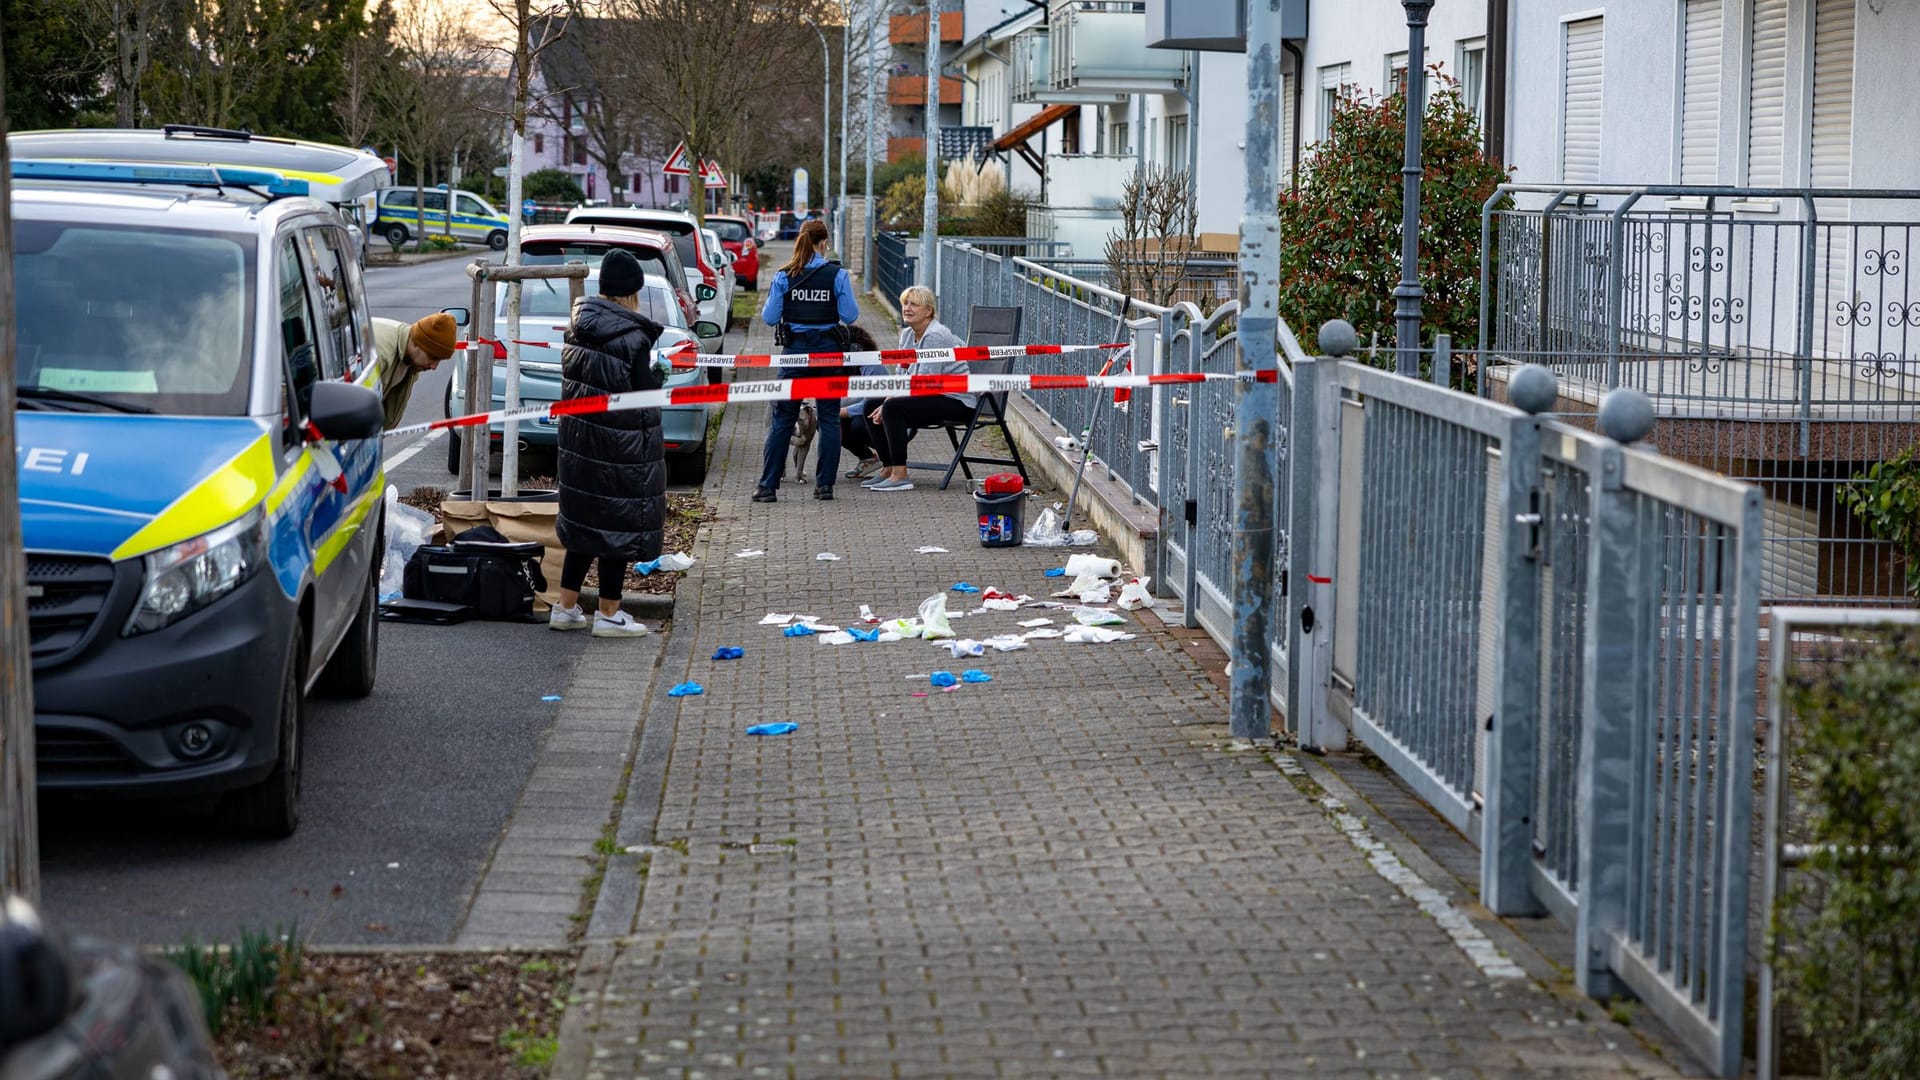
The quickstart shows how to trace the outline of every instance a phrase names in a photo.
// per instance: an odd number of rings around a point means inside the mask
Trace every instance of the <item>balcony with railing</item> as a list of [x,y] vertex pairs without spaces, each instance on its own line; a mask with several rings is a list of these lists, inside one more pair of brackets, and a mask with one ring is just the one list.
[[[898,46],[925,46],[928,37],[925,13],[906,15],[892,15],[889,22],[889,43]],[[943,12],[940,17],[940,31],[942,43],[959,44],[964,38],[963,11]]]
[[1920,440],[1920,297],[1909,282],[1920,245],[1920,192],[1831,192],[1618,186],[1583,190],[1510,186],[1511,206],[1488,205],[1482,228],[1492,257],[1482,262],[1479,379],[1481,392],[1503,397],[1508,375],[1523,363],[1546,364],[1559,376],[1560,412],[1590,415],[1608,389],[1624,385],[1645,391],[1659,420],[1650,439],[1668,454],[1761,486],[1767,495],[1763,593],[1773,601],[1888,599],[1902,594],[1900,557],[1846,507],[1855,476]]
[[1145,5],[1121,0],[1070,0],[1055,7],[1050,14],[1048,66],[1051,93],[1168,94],[1180,92],[1187,77],[1187,53],[1147,48]]
[[[891,75],[888,85],[888,101],[890,105],[903,107],[924,106],[926,100],[927,82],[925,74]],[[939,104],[944,105],[959,105],[962,101],[962,83],[958,78],[942,77],[939,82]]]
[[1126,99],[1124,94],[1083,90],[1060,91],[1053,86],[1050,64],[1050,38],[1046,29],[1039,28],[1017,35],[1009,44],[1009,84],[1013,101],[1022,104],[1078,104],[1111,105],[1123,103]]

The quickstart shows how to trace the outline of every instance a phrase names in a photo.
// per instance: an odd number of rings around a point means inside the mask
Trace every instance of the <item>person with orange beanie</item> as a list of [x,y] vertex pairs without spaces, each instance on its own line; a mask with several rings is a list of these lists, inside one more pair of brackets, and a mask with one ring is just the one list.
[[386,428],[390,430],[401,424],[414,384],[421,372],[433,370],[453,354],[458,337],[454,316],[444,312],[437,312],[410,324],[382,318],[373,319],[375,351],[380,374]]

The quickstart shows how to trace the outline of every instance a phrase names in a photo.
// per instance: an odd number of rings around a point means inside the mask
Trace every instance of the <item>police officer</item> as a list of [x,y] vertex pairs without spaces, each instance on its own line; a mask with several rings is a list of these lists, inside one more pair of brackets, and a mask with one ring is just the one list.
[[[762,314],[763,322],[776,328],[776,341],[783,352],[837,352],[846,349],[843,325],[857,322],[859,309],[847,271],[826,255],[831,243],[825,222],[811,219],[800,228],[792,258],[774,275]],[[799,400],[775,402],[763,459],[763,470],[752,501],[775,503],[789,443],[802,404]],[[841,448],[840,426],[831,419],[839,415],[839,399],[818,399],[817,415],[826,419],[818,428],[819,453],[814,498],[831,501]],[[801,367],[784,367],[780,377],[835,374],[839,372]]]

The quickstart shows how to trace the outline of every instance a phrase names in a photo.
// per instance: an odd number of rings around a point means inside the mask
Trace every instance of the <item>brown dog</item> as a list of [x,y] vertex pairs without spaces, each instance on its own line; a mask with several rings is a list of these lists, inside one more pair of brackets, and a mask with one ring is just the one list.
[[792,447],[791,456],[795,482],[806,482],[806,460],[815,440],[819,422],[816,405],[811,401],[804,401],[801,406],[790,442]]

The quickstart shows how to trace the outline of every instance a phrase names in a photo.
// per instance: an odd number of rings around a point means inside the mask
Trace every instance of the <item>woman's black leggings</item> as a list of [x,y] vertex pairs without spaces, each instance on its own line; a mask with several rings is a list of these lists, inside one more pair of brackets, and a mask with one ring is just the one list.
[[951,395],[924,397],[897,397],[885,400],[880,406],[881,424],[874,424],[870,418],[871,406],[867,425],[882,464],[890,467],[906,465],[910,431],[944,422],[965,423],[973,417],[974,407]]
[[607,555],[597,556],[568,551],[564,559],[560,584],[561,589],[577,592],[584,582],[588,569],[597,559],[599,591],[602,601],[617,601],[622,597],[625,569],[625,559],[618,555]]

